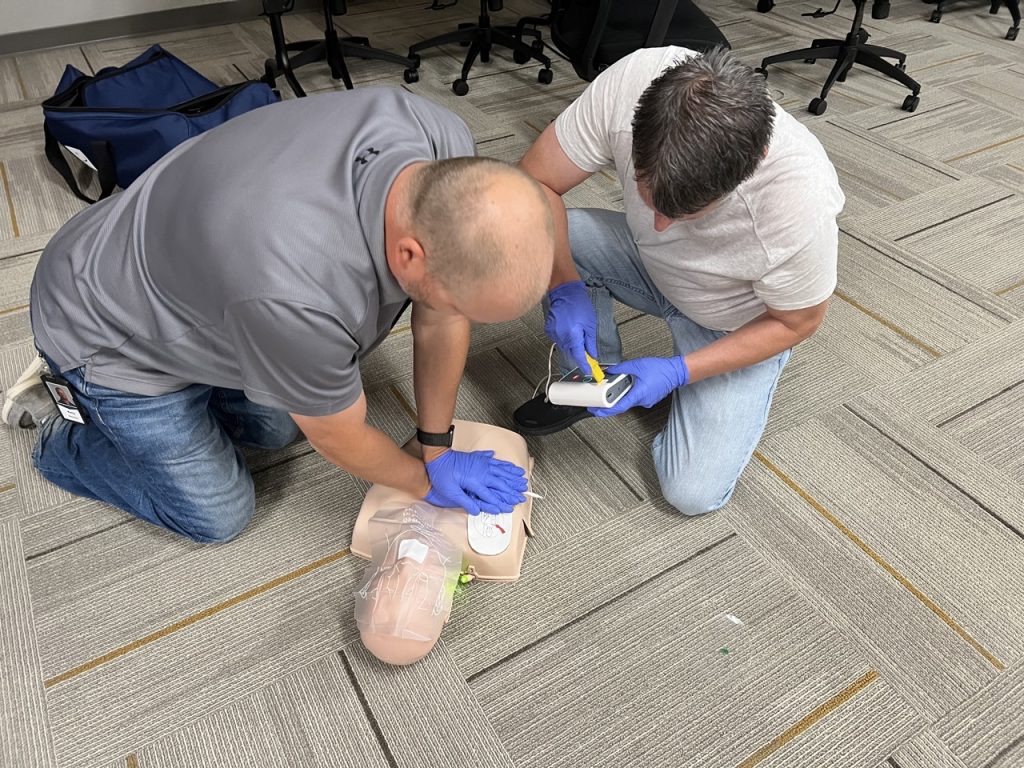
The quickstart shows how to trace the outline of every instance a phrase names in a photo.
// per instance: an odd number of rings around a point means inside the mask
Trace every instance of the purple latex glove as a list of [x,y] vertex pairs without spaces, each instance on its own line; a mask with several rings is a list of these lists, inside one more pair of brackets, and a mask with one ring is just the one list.
[[682,355],[667,358],[657,357],[639,358],[611,366],[605,372],[610,375],[619,374],[630,374],[633,378],[632,388],[611,408],[593,408],[589,409],[592,414],[599,417],[614,416],[636,406],[651,408],[678,388],[687,385],[689,381],[689,371]]
[[582,371],[590,371],[585,352],[589,354],[597,360],[597,333],[598,323],[596,313],[583,281],[571,281],[558,286],[548,293],[549,308],[545,324],[545,332],[560,349],[570,354]]
[[524,470],[513,463],[494,459],[494,451],[481,451],[465,452],[448,450],[426,464],[426,470],[431,483],[431,490],[424,498],[428,503],[441,507],[461,507],[471,515],[478,515],[481,511],[493,514],[511,512],[514,506],[525,501],[522,492],[528,490]]

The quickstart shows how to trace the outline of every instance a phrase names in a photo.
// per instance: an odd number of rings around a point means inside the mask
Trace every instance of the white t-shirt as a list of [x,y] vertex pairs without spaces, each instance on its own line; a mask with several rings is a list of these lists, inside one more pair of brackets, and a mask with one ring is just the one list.
[[654,228],[654,213],[640,198],[632,161],[632,119],[640,95],[663,70],[685,58],[698,54],[681,46],[638,50],[603,72],[555,121],[556,136],[563,151],[579,169],[592,173],[613,164],[623,189],[626,216],[642,261],[657,287],[676,308],[703,327],[731,332],[765,312],[766,307],[788,310],[815,306],[829,297],[836,286],[838,231],[836,219],[845,201],[834,169],[819,141],[801,124],[777,105],[769,152],[751,177],[709,212],[698,219],[676,221],[660,234]]

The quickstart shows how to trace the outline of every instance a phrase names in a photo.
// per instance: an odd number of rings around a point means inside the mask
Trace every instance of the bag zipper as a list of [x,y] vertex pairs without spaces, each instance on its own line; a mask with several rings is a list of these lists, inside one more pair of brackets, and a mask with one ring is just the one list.
[[54,112],[67,112],[86,111],[94,113],[131,114],[143,114],[154,115],[179,113],[189,117],[194,117],[207,114],[223,105],[224,99],[204,110],[186,115],[181,111],[195,102],[224,95],[231,95],[230,91],[235,91],[254,83],[263,83],[255,79],[219,88],[206,94],[172,106],[163,108],[154,108],[106,107],[102,108],[83,106],[46,106],[45,101],[43,105],[48,110]]

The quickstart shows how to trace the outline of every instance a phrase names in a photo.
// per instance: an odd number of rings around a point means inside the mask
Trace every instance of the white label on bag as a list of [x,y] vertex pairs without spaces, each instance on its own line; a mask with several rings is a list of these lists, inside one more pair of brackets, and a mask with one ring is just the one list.
[[60,146],[64,148],[68,152],[94,171],[98,170],[90,161],[81,151],[75,148],[61,144]]
[[407,539],[400,542],[398,559],[408,557],[422,564],[428,552],[428,546],[419,540],[413,539]]

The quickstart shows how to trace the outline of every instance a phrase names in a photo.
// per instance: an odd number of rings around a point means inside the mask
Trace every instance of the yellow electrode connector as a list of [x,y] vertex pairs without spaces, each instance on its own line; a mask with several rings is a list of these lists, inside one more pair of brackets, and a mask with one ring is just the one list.
[[604,373],[597,361],[592,358],[589,354],[585,352],[586,358],[591,370],[591,375],[595,382],[600,383],[605,377]]

